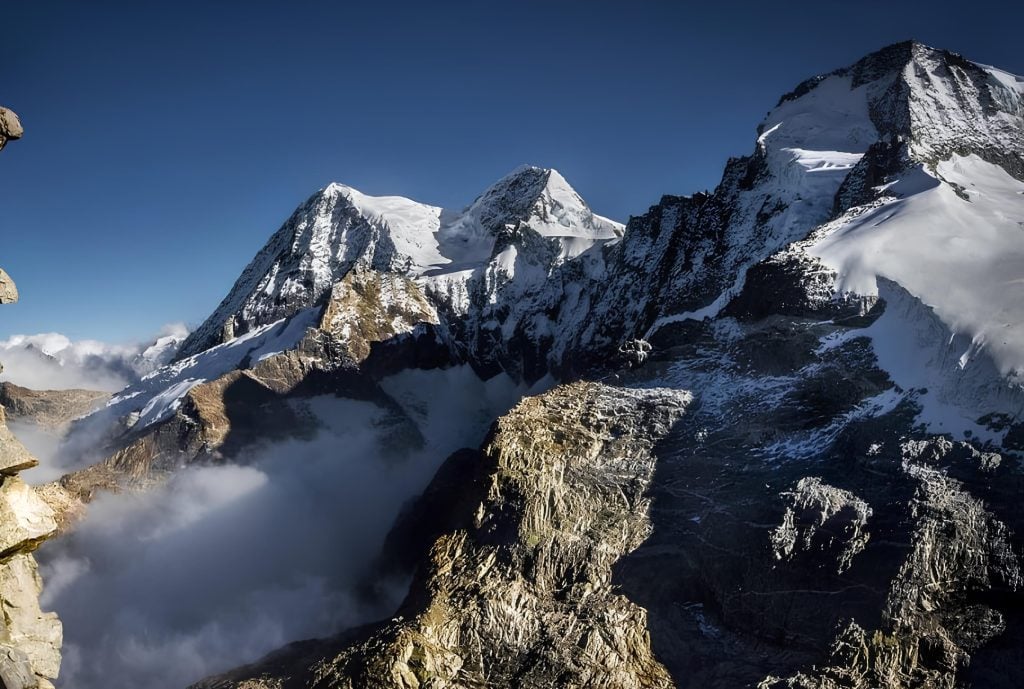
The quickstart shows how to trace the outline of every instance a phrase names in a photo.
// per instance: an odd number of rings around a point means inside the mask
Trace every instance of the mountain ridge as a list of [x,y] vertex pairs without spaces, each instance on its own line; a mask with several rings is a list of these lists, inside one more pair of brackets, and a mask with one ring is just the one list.
[[[523,165],[493,184],[460,213],[397,196],[372,197],[342,183],[330,183],[308,199],[257,254],[216,311],[183,343],[176,358],[191,356],[219,341],[225,341],[292,309],[294,304],[312,305],[327,291],[327,287],[356,265],[414,276],[446,274],[479,268],[490,256],[496,235],[508,224],[529,222],[544,235],[565,239],[570,246],[573,239],[612,239],[621,231],[621,225],[594,214],[557,171]],[[286,304],[283,310],[256,298],[259,288],[272,300]],[[299,274],[292,282],[280,282],[279,272]],[[315,256],[310,265],[303,265],[301,258]],[[356,225],[343,228],[333,226],[345,222]],[[291,264],[282,265],[291,254]]]

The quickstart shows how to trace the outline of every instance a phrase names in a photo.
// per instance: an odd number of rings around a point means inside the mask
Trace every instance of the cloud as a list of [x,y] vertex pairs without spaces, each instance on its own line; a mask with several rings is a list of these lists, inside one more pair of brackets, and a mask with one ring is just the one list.
[[89,340],[73,341],[59,333],[44,333],[32,335],[16,335],[0,341],[0,361],[5,369],[0,373],[0,379],[34,389],[62,389],[81,388],[114,392],[168,362],[188,332],[184,324],[172,323],[162,327],[155,339],[142,343],[122,345]]
[[408,582],[395,582],[376,597],[367,598],[363,581],[403,503],[421,491],[445,457],[459,447],[479,445],[490,422],[524,393],[504,377],[481,383],[468,368],[443,371],[403,373],[387,382],[386,388],[416,422],[426,442],[420,447],[395,447],[395,415],[370,403],[329,397],[315,398],[303,403],[324,425],[314,440],[287,440],[248,455],[244,464],[193,467],[182,470],[169,481],[147,492],[101,495],[72,534],[45,545],[39,552],[45,581],[44,604],[60,613],[65,625],[65,659],[60,686],[78,689],[115,689],[144,686],[148,689],[179,689],[203,677],[251,661],[289,641],[325,635],[390,614],[403,596]]

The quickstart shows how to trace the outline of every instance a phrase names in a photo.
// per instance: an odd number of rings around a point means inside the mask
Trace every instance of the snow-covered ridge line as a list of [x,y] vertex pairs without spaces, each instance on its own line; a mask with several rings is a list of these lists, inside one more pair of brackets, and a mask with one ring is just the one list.
[[292,348],[302,339],[308,328],[314,325],[320,312],[319,307],[301,311],[294,316],[258,328],[229,342],[163,367],[143,377],[141,381],[126,388],[109,400],[106,406],[89,417],[89,423],[109,424],[124,420],[128,426],[137,431],[170,417],[179,407],[182,399],[192,388],[239,368],[248,368],[269,357]]
[[188,357],[232,337],[316,304],[332,285],[355,267],[399,273],[454,291],[491,259],[497,237],[508,227],[520,223],[559,243],[563,259],[573,258],[595,244],[621,237],[624,225],[596,215],[556,170],[524,166],[496,182],[463,211],[452,211],[397,196],[370,196],[344,184],[332,183],[305,202],[259,252],[212,315],[184,343],[178,357]]
[[[258,254],[218,309],[181,349],[184,358],[317,305],[340,279],[355,269],[410,276],[440,316],[439,331],[459,340],[451,344],[516,376],[529,359],[529,377],[574,356],[681,319],[714,317],[744,289],[747,269],[813,234],[821,246],[809,252],[839,273],[838,290],[872,294],[875,276],[893,280],[932,307],[954,332],[973,333],[979,348],[994,338],[991,319],[969,299],[944,303],[944,296],[973,288],[940,280],[933,289],[905,271],[940,272],[953,266],[934,261],[930,253],[898,247],[879,258],[868,218],[880,225],[891,221],[878,215],[879,195],[920,199],[936,184],[949,206],[928,222],[950,229],[945,213],[964,213],[958,233],[975,223],[1013,226],[1019,199],[999,185],[1013,178],[1013,158],[1024,139],[1017,107],[1020,79],[988,71],[953,54],[914,44],[900,44],[875,53],[853,66],[810,80],[780,102],[761,124],[753,156],[731,161],[716,192],[684,203],[670,198],[636,221],[624,236],[621,226],[595,215],[558,172],[524,166],[501,180],[456,213],[397,196],[372,197],[342,184],[331,184],[303,205]],[[988,191],[972,191],[974,170],[1009,171],[999,183],[981,180]],[[1024,351],[999,362],[1002,370],[1012,375],[1024,360]],[[1016,251],[1011,232],[995,232],[1009,243],[997,258],[1004,261]],[[989,307],[999,302],[985,287],[972,293]],[[953,134],[970,152],[949,154]],[[938,237],[938,241],[972,243],[968,235]],[[979,215],[994,193],[1006,199]],[[897,244],[918,235],[913,229],[899,233]],[[985,166],[958,173],[963,160]],[[925,208],[908,200],[910,216]],[[890,210],[903,207],[886,199],[881,205]],[[959,246],[957,260],[971,255]]]

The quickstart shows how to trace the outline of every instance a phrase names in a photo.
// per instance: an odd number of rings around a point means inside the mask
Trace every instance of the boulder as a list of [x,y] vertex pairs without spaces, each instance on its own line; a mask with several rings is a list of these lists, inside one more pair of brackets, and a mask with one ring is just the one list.
[[4,477],[0,490],[0,558],[5,558],[18,552],[33,550],[39,543],[54,533],[57,527],[52,510],[38,496],[33,489],[16,476]]
[[[13,303],[18,301],[18,292],[15,283],[7,273],[0,267],[0,304],[4,304]],[[2,135],[0,135],[0,140],[2,140]]]
[[12,111],[4,107],[0,107],[0,148],[1,150],[7,141],[21,138],[24,132],[23,128],[17,115]]

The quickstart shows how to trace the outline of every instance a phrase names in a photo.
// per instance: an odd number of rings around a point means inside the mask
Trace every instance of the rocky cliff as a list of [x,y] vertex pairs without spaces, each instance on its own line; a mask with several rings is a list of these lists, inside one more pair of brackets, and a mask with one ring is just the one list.
[[[272,663],[289,668],[285,679],[261,669],[246,669],[202,687],[238,686],[241,678],[243,687],[305,686],[372,687],[556,686],[567,679],[593,687],[669,687],[672,681],[651,652],[645,611],[617,591],[612,579],[614,562],[640,545],[650,532],[647,491],[654,471],[653,447],[684,413],[692,398],[684,391],[661,389],[622,391],[595,383],[576,383],[525,401],[498,422],[481,454],[470,456],[467,469],[475,478],[456,488],[473,512],[451,514],[457,527],[434,542],[407,602],[396,618],[326,662],[305,645],[285,651]],[[421,505],[415,518],[435,519],[445,507],[435,494],[432,505]]]
[[[33,552],[41,542],[53,535],[57,527],[52,511],[33,489],[18,478],[18,473],[38,463],[7,428],[4,407],[0,405],[0,608],[3,614],[0,624],[0,681],[6,689],[45,689],[53,686],[49,680],[58,677],[62,629],[56,614],[41,612],[39,601],[42,586]],[[16,300],[13,281],[0,270],[0,282]]]

